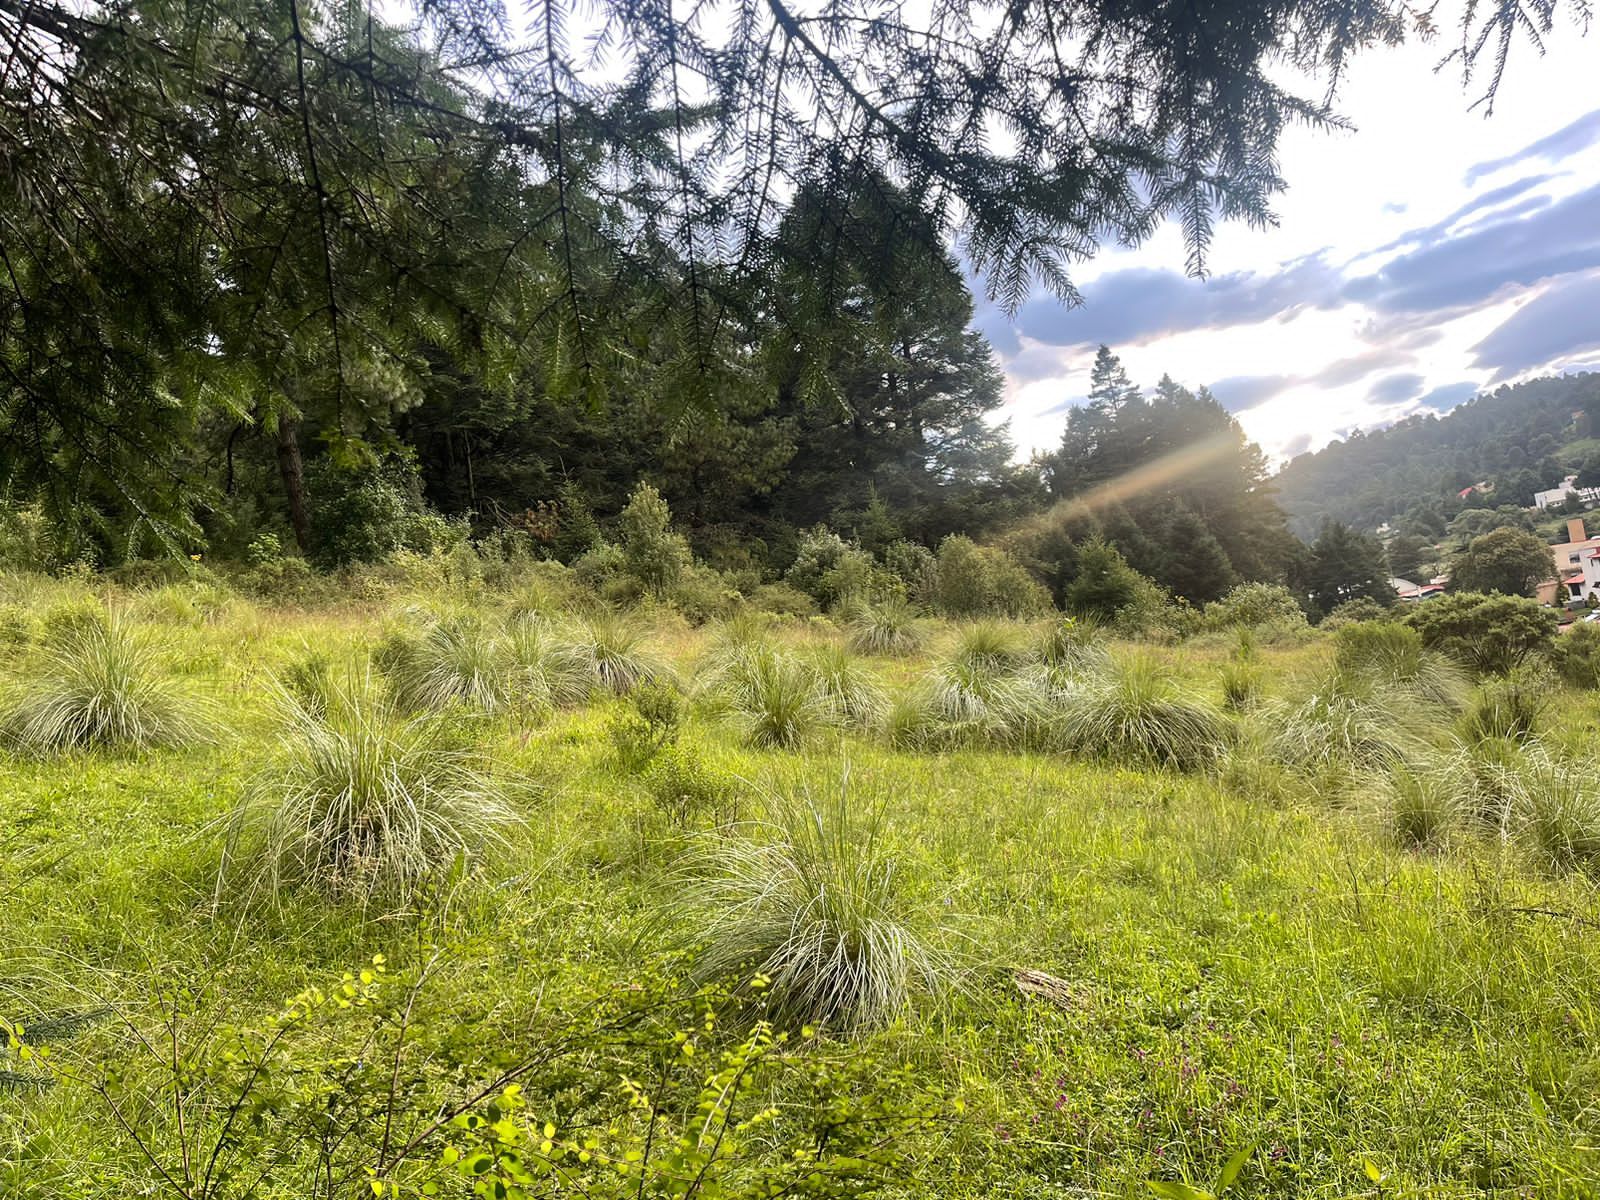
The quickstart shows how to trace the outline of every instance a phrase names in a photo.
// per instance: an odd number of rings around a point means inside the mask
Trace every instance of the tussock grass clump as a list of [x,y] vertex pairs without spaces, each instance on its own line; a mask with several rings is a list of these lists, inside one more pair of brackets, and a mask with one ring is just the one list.
[[1085,679],[1079,688],[1062,695],[1059,729],[1061,743],[1070,751],[1122,762],[1171,766],[1184,770],[1214,763],[1233,741],[1234,731],[1228,719],[1211,704],[1184,693],[1172,679],[1168,668],[1154,657],[1139,655],[1114,661],[1110,667]]
[[512,618],[507,627],[505,645],[507,684],[514,706],[541,713],[584,703],[597,681],[586,652],[545,620],[530,614]]
[[1464,736],[1471,740],[1494,738],[1527,741],[1535,736],[1550,705],[1555,682],[1548,672],[1519,666],[1503,677],[1489,680],[1474,693],[1461,722]]
[[1414,759],[1425,745],[1417,730],[1417,718],[1404,697],[1335,670],[1316,682],[1309,696],[1297,703],[1286,702],[1268,706],[1263,712],[1263,725],[1268,731],[1267,751],[1280,761],[1308,771],[1378,772]]
[[704,947],[695,968],[702,978],[746,980],[764,976],[771,1017],[784,1029],[813,1023],[846,1030],[882,1026],[903,1010],[917,990],[938,991],[949,976],[946,962],[915,932],[896,880],[896,863],[882,836],[878,811],[858,812],[850,802],[847,782],[832,801],[819,805],[806,798],[768,798],[769,819],[740,836],[712,841],[706,870],[695,872],[688,885],[702,918],[698,939]]
[[1455,661],[1425,648],[1420,633],[1408,626],[1387,622],[1369,622],[1342,627],[1336,634],[1335,665],[1339,672],[1390,689],[1402,690],[1425,703],[1459,710],[1471,688],[1467,675]]
[[1233,712],[1241,712],[1253,707],[1260,698],[1262,690],[1261,670],[1254,662],[1234,660],[1224,663],[1219,670],[1219,679],[1224,707]]
[[429,719],[405,719],[373,676],[364,674],[335,679],[319,712],[282,687],[276,695],[281,723],[279,759],[256,778],[231,818],[228,852],[219,891],[227,884],[228,863],[241,858],[249,862],[251,887],[276,894],[289,886],[308,885],[331,894],[404,901],[420,885],[498,843],[518,820],[503,789],[480,770],[470,755],[448,743],[445,723]]
[[1019,670],[1028,660],[1028,650],[1022,631],[1014,625],[997,621],[983,621],[963,626],[948,657],[949,662],[960,667],[997,676]]
[[1510,805],[1509,830],[1539,862],[1559,870],[1576,869],[1591,873],[1600,872],[1600,787],[1595,780],[1593,762],[1572,763],[1538,747],[1524,753],[1522,764],[1509,778]]
[[816,671],[805,661],[766,646],[750,647],[730,661],[720,679],[730,712],[748,744],[766,748],[792,748],[802,745],[824,729],[837,723],[839,714]]
[[459,703],[491,714],[504,708],[511,696],[504,666],[503,646],[493,630],[474,615],[453,615],[433,621],[419,631],[399,631],[390,636],[377,657],[389,679],[398,703],[410,711],[438,711]]
[[208,740],[213,728],[206,706],[163,672],[158,653],[148,639],[119,617],[103,617],[56,625],[25,677],[14,685],[0,721],[10,742],[24,753],[40,755],[95,748],[140,749],[189,745]]
[[846,647],[836,644],[825,644],[813,652],[809,660],[821,690],[841,721],[861,727],[872,727],[881,720],[888,706],[886,693],[872,672],[854,657]]
[[1110,664],[1110,655],[1104,643],[1103,628],[1093,618],[1069,616],[1053,622],[1039,641],[1036,651],[1039,661],[1053,673],[1072,675],[1104,669]]
[[849,645],[858,653],[882,656],[902,656],[917,652],[927,640],[925,626],[914,607],[904,600],[891,598],[876,604],[858,606],[849,623]]
[[593,617],[582,626],[576,644],[584,656],[593,677],[601,687],[617,695],[626,695],[644,681],[669,675],[666,665],[649,646],[644,631],[626,616],[606,612]]
[[1388,774],[1380,798],[1382,811],[1390,830],[1402,845],[1416,849],[1440,847],[1458,826],[1462,817],[1461,794],[1455,778],[1448,772],[1400,765]]

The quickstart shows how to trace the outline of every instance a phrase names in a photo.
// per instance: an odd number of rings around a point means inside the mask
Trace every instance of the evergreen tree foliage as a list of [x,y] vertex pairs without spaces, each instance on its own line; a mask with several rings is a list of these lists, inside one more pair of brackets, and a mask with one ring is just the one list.
[[[902,307],[916,273],[946,270],[952,236],[992,295],[1013,311],[1037,284],[1074,302],[1071,270],[1109,238],[1136,245],[1170,217],[1180,224],[1198,274],[1217,219],[1267,220],[1279,179],[1275,148],[1287,123],[1336,124],[1330,101],[1350,56],[1408,35],[1408,14],[1367,0],[1233,0],[1226,9],[1021,2],[996,9],[950,0],[795,9],[782,0],[712,10],[604,0],[590,13],[593,37],[572,37],[566,0],[543,0],[516,14],[493,0],[439,0],[397,29],[369,5],[253,0],[197,7],[142,0],[0,0],[0,244],[0,484],[41,502],[104,557],[184,549],[225,526],[214,511],[237,486],[276,477],[280,509],[302,550],[312,548],[320,500],[307,481],[307,459],[364,471],[401,447],[398,428],[416,412],[423,461],[465,462],[459,484],[424,466],[431,493],[458,511],[552,496],[561,473],[548,454],[512,454],[477,473],[484,444],[513,436],[519,406],[562,418],[637,398],[640,439],[667,430],[659,477],[670,502],[702,487],[714,506],[727,464],[750,467],[731,487],[759,493],[793,423],[829,407],[849,417],[848,447],[870,432],[884,455],[927,453],[930,470],[987,478],[1005,456],[981,416],[994,382],[982,352],[889,320],[866,337],[864,294],[879,322]],[[1457,5],[1455,63],[1493,99],[1514,34],[1552,31],[1560,0]],[[909,395],[929,419],[892,437],[873,422]],[[1321,73],[1328,91],[1311,99],[1285,90],[1286,67]],[[786,385],[778,412],[762,420],[758,384],[771,371]],[[869,401],[840,381],[868,372],[882,380]],[[1429,31],[1452,15],[1432,10],[1415,24]],[[596,51],[617,69],[586,69]],[[500,496],[478,490],[499,471]]]
[[1386,603],[1393,599],[1393,591],[1388,582],[1387,568],[1382,544],[1375,536],[1362,533],[1338,522],[1326,521],[1310,552],[1309,559],[1304,569],[1305,589],[1312,608],[1317,614],[1325,615],[1340,604],[1363,597]]

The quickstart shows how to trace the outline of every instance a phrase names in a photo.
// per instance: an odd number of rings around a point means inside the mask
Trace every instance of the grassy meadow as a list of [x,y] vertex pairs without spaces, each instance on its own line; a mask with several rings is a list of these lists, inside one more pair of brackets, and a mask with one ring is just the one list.
[[695,628],[665,610],[611,614],[545,586],[388,582],[305,608],[254,602],[209,582],[145,589],[17,576],[0,583],[5,787],[0,792],[0,1009],[10,1033],[0,1097],[0,1194],[19,1197],[732,1196],[1179,1196],[1594,1196],[1600,1189],[1600,779],[1595,692],[1474,679],[1391,635],[1273,628],[1140,645],[1060,622],[950,624],[892,608],[828,620],[743,615]]

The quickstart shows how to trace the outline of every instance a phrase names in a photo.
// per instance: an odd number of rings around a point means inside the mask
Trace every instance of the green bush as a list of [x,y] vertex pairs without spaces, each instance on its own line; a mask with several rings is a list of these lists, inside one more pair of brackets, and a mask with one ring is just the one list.
[[647,680],[633,691],[628,708],[613,718],[608,730],[614,753],[623,769],[630,773],[641,773],[657,756],[677,742],[685,716],[685,702],[677,688],[665,683]]
[[1591,689],[1600,687],[1600,622],[1578,621],[1556,639],[1552,648],[1552,661],[1561,679],[1572,686]]
[[818,608],[811,596],[787,583],[778,582],[761,584],[753,588],[748,596],[749,604],[759,611],[781,616],[798,617],[809,617],[817,614]]
[[667,504],[654,487],[647,483],[640,483],[635,489],[618,520],[621,543],[622,569],[637,582],[643,591],[659,598],[677,585],[692,561],[688,545],[684,538],[670,529],[670,512]]
[[719,573],[701,565],[691,565],[683,570],[676,581],[665,594],[668,603],[694,625],[702,625],[710,621],[726,617],[740,606],[741,596]]
[[951,535],[941,542],[937,557],[933,605],[943,615],[956,618],[999,616],[1020,618],[1036,616],[1052,608],[1048,592],[1006,551],[997,547],[982,547],[963,535]]
[[1555,613],[1522,596],[1460,592],[1417,603],[1405,618],[1407,624],[1418,631],[1426,647],[1446,653],[1481,673],[1505,673],[1531,656],[1542,653],[1552,646],[1556,623]]
[[825,611],[855,601],[872,601],[891,591],[888,579],[877,570],[870,556],[820,525],[802,537],[795,560],[784,575],[785,582],[813,598]]
[[420,476],[414,464],[394,458],[380,465],[350,470],[339,469],[324,457],[306,467],[306,490],[314,507],[312,558],[322,567],[335,568],[380,561],[398,550],[409,550],[425,554],[466,542],[469,532],[464,524],[450,522],[429,510],[422,498]]
[[1222,597],[1205,606],[1203,613],[1204,626],[1209,629],[1226,629],[1241,626],[1256,626],[1274,623],[1300,627],[1307,626],[1306,615],[1292,592],[1284,585],[1261,582],[1251,582],[1237,585]]
[[702,754],[681,744],[668,745],[656,755],[644,775],[644,784],[658,810],[675,826],[688,827],[704,820],[720,825],[736,819],[737,789],[732,777],[708,763]]
[[1393,606],[1386,605],[1370,597],[1363,596],[1342,602],[1334,607],[1322,621],[1320,627],[1331,631],[1362,622],[1390,620],[1393,614]]
[[1064,592],[1064,602],[1069,611],[1080,616],[1104,622],[1112,621],[1121,610],[1136,602],[1142,577],[1124,559],[1114,546],[1100,538],[1093,538],[1078,549],[1076,573]]

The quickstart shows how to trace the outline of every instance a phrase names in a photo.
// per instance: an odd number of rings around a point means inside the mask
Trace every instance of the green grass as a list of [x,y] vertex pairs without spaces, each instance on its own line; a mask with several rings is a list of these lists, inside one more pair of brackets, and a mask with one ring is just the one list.
[[[1363,1161],[1384,1173],[1381,1196],[1593,1196],[1600,1079],[1600,812],[1591,753],[1600,722],[1596,696],[1552,684],[1537,741],[1463,740],[1455,720],[1370,682],[1324,689],[1332,639],[1258,649],[1261,692],[1230,755],[1171,771],[1228,724],[1208,703],[1230,649],[1111,646],[1121,676],[1083,669],[1031,693],[1053,732],[1074,701],[1114,733],[1070,738],[954,737],[922,687],[944,660],[923,652],[870,665],[891,707],[879,731],[824,725],[793,749],[750,737],[721,690],[696,691],[677,744],[636,776],[617,764],[608,730],[626,702],[608,696],[558,611],[534,619],[539,647],[522,658],[574,683],[532,728],[514,708],[413,718],[349,694],[370,647],[408,597],[302,611],[222,605],[214,619],[159,624],[165,680],[215,700],[217,737],[119,753],[9,758],[0,799],[0,1015],[16,1021],[110,1005],[115,1015],[51,1049],[63,1076],[49,1092],[0,1096],[0,1195],[81,1200],[177,1195],[161,1172],[182,1173],[166,1024],[175,1011],[190,1143],[223,1123],[229,1030],[263,1030],[309,985],[336,993],[381,953],[395,982],[375,1003],[296,1024],[232,1163],[265,1200],[310,1196],[305,1142],[272,1156],[285,1127],[315,1130],[335,1103],[402,1095],[408,1132],[516,1064],[531,1128],[643,1128],[617,1084],[631,1079],[682,1115],[742,1036],[721,1013],[662,999],[711,976],[737,987],[746,965],[767,966],[780,1025],[823,1019],[822,1037],[785,1043],[778,1056],[794,1072],[761,1084],[735,1121],[773,1111],[738,1142],[753,1175],[825,1120],[832,1086],[867,1102],[918,1096],[940,1115],[912,1142],[887,1194],[1010,1198],[1144,1195],[1146,1179],[1211,1181],[1234,1151],[1255,1146],[1236,1187],[1239,1197],[1378,1197]],[[65,584],[29,584],[4,593],[31,634],[9,662],[18,679],[37,682],[46,612],[81,602]],[[639,614],[632,630],[684,677],[717,635]],[[805,620],[771,623],[758,642],[794,664],[832,653],[847,631]],[[152,1165],[93,1083],[109,1077],[126,1121],[157,1138]],[[272,680],[312,660],[293,703],[273,699]],[[442,824],[406,824],[401,794],[426,797]],[[1318,770],[1351,767],[1337,806],[1324,800]],[[1018,968],[1061,981],[1050,997],[1018,990]],[[378,1121],[351,1136],[365,1164],[384,1134]],[[1391,796],[1396,758],[1411,764],[1413,793]],[[540,784],[536,803],[494,783],[527,777]],[[409,1004],[414,1014],[397,1061],[394,1028]],[[1000,673],[1028,688],[1043,665]]]

